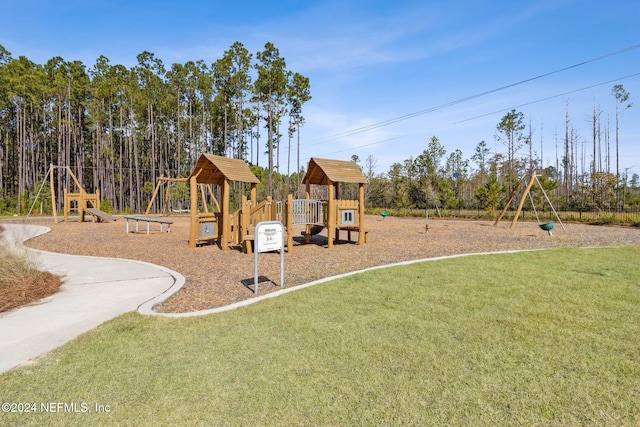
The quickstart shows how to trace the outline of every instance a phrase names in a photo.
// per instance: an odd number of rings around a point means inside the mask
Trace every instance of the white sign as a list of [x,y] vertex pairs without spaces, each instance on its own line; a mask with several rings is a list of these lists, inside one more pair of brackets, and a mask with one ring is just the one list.
[[278,250],[282,250],[284,247],[284,236],[283,225],[278,221],[270,221],[268,222],[261,222],[256,227],[256,252],[266,252]]
[[284,229],[283,224],[279,221],[264,221],[257,224],[255,230],[254,272],[254,293],[258,294],[258,284],[259,280],[258,269],[258,254],[262,252],[276,251],[280,251],[280,287],[284,287]]

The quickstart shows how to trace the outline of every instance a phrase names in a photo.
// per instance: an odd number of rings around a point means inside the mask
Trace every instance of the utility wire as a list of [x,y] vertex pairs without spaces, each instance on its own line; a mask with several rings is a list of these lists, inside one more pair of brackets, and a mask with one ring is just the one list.
[[395,137],[377,141],[349,148],[331,152],[323,154],[324,155],[330,155],[348,151],[352,151],[354,149],[375,145],[387,142],[400,138],[399,136]]
[[494,111],[495,112],[488,113],[458,121],[453,124],[458,124],[470,121],[502,112],[511,110],[556,98],[568,95],[589,89],[608,84],[622,80],[640,75],[640,71],[639,73],[637,73],[614,79],[604,82],[588,86],[578,89],[570,91],[540,99],[522,104],[512,107]]
[[571,65],[566,67],[542,74],[513,83],[476,94],[418,111],[380,122],[354,129],[332,135],[316,142],[304,145],[317,145],[329,141],[349,136],[375,129],[409,119],[433,112],[448,107],[472,100],[510,88],[572,69],[607,58],[640,48],[640,44],[636,44],[623,49],[612,52]]
[[[640,76],[640,72],[637,73],[595,84],[559,94],[540,99],[515,106],[480,115],[454,122],[453,124],[458,124],[470,121],[502,112],[511,110],[556,98],[568,95],[600,86],[633,77]],[[400,137],[396,137],[352,147],[349,149],[341,150],[330,153],[325,153],[325,155],[339,153],[382,143],[399,138]],[[291,150],[298,150],[295,147]]]

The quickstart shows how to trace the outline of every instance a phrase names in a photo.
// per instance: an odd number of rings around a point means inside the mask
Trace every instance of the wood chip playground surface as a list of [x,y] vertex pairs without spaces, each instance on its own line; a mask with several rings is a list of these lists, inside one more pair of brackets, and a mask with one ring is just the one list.
[[[311,244],[303,245],[302,228],[295,230],[295,243],[291,253],[285,253],[285,287],[292,287],[323,278],[376,266],[421,259],[470,253],[565,247],[594,247],[640,245],[640,228],[564,223],[566,232],[557,224],[551,237],[534,222],[519,222],[510,230],[510,221],[503,221],[496,226],[490,221],[429,219],[428,233],[425,233],[425,218],[382,217],[367,215],[365,224],[369,232],[368,244],[360,245],[346,242],[347,233],[343,231],[339,242],[330,249],[326,248],[326,230],[313,237]],[[110,223],[72,222],[55,224],[51,219],[33,219],[28,223],[48,226],[53,231],[26,243],[32,248],[61,253],[133,259],[161,265],[181,273],[187,279],[184,287],[168,300],[155,309],[160,312],[190,312],[218,307],[255,297],[253,290],[254,254],[243,254],[238,250],[221,251],[215,243],[192,249],[188,248],[189,230],[189,216],[171,216],[172,224],[170,233],[153,229],[150,233],[126,233],[124,217]],[[259,258],[259,274],[272,281],[259,282],[259,295],[279,290],[280,258],[279,253],[260,253]],[[352,233],[352,239],[357,241],[357,233]]]

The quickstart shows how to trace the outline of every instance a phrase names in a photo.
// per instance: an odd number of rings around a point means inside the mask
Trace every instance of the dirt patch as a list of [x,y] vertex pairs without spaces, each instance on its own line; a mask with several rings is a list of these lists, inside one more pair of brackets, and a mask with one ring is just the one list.
[[[346,242],[347,233],[343,231],[340,242],[328,250],[326,230],[312,238],[312,244],[304,245],[301,235],[302,228],[294,230],[295,242],[293,250],[285,255],[285,287],[291,287],[334,275],[397,262],[468,253],[575,246],[609,246],[640,245],[640,228],[594,226],[579,224],[565,224],[566,232],[557,224],[552,237],[534,223],[519,223],[511,230],[507,221],[495,226],[490,221],[462,221],[430,219],[427,233],[425,219],[366,216],[366,227],[369,231],[369,242],[363,245]],[[189,218],[172,216],[171,234],[152,227],[150,233],[126,233],[124,219],[111,223],[54,223],[50,220],[33,222],[51,227],[51,232],[28,242],[31,247],[54,252],[133,259],[161,265],[179,272],[186,277],[186,284],[179,292],[156,309],[163,312],[188,312],[218,307],[253,297],[254,256],[242,253],[238,250],[223,251],[216,245],[207,245],[194,249],[188,248]],[[279,290],[280,255],[276,253],[260,253],[259,274],[271,281],[260,283],[260,295]],[[357,241],[357,233],[353,233],[352,239]]]

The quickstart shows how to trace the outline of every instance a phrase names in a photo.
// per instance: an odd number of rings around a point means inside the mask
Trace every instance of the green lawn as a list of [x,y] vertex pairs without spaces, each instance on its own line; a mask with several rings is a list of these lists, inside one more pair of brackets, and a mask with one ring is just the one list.
[[[43,402],[76,403],[77,410],[90,409],[88,413],[0,413],[0,425],[236,425],[240,426],[463,425],[639,425],[640,416],[640,247],[597,249],[567,249],[465,257],[376,270],[312,287],[230,312],[194,318],[174,319],[128,314],[116,318],[46,356],[34,366],[17,369],[0,376],[1,402],[35,402],[39,411]],[[95,413],[96,404],[108,406],[109,412]]]

